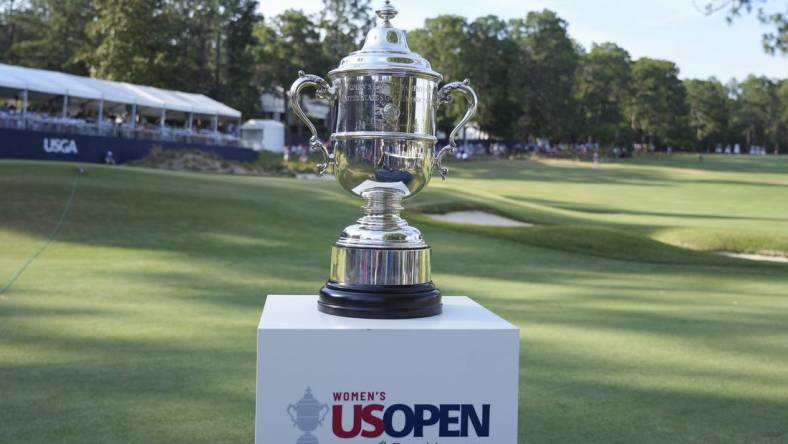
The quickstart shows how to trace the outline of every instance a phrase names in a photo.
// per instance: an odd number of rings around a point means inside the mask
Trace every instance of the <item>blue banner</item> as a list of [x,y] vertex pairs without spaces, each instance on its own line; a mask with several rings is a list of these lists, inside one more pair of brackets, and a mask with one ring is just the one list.
[[200,150],[216,154],[227,160],[246,162],[255,161],[258,157],[258,152],[245,148],[196,143],[164,141],[145,139],[135,139],[75,134],[42,132],[38,131],[0,128],[0,158],[9,159],[25,159],[58,160],[97,163],[104,163],[108,151],[112,152],[113,157],[118,164],[143,158],[156,146],[166,149],[189,149]]

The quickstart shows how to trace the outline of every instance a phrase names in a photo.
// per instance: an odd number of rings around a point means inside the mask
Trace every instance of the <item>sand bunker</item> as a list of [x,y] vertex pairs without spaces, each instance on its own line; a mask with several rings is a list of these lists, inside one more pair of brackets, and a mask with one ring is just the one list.
[[480,211],[454,211],[443,214],[431,214],[425,213],[426,216],[436,220],[457,223],[477,225],[508,227],[529,227],[534,225],[491,213]]
[[738,253],[723,251],[721,251],[716,253],[725,256],[738,258],[743,259],[759,261],[776,262],[788,263],[788,257],[782,256],[776,256],[760,254],[750,254]]

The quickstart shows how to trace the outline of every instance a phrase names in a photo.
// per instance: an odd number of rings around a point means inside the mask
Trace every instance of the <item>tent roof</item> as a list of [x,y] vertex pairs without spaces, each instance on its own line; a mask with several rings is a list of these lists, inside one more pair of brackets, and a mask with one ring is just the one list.
[[203,95],[183,92],[121,82],[96,79],[52,71],[0,64],[0,87],[12,89],[26,90],[55,95],[67,95],[71,97],[92,100],[102,100],[124,104],[181,112],[236,118],[241,118],[241,112]]
[[27,88],[27,84],[25,81],[18,78],[5,71],[0,70],[0,87],[12,89],[18,89],[23,90]]
[[201,109],[210,110],[215,110],[212,112],[203,113],[205,114],[212,115],[216,114],[221,115],[225,115],[240,118],[242,113],[228,106],[209,97],[200,94],[181,92],[176,91],[175,94],[181,98],[193,103]]
[[32,73],[27,72],[25,68],[10,65],[0,64],[0,82],[9,79],[13,79],[8,83],[1,83],[0,85],[9,88],[15,88],[14,84],[22,83],[27,90],[49,94],[60,95],[66,94],[66,88]]
[[105,101],[127,104],[135,104],[139,106],[162,108],[165,103],[149,99],[143,96],[138,96],[125,88],[121,83],[97,79],[73,76],[78,78],[92,88],[101,92]]

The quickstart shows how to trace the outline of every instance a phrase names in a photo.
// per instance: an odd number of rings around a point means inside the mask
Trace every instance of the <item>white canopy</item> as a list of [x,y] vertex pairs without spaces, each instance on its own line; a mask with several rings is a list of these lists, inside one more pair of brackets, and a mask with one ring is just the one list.
[[16,77],[5,71],[0,70],[0,87],[18,90],[23,90],[27,88],[27,83],[23,80]]
[[138,96],[129,91],[120,83],[97,79],[73,76],[83,81],[86,85],[102,93],[104,101],[126,104],[135,104],[139,106],[155,108],[160,108],[164,107],[164,102],[153,100],[146,100],[144,97]]
[[181,92],[176,91],[175,94],[182,98],[191,102],[201,109],[214,109],[215,111],[211,113],[204,113],[211,115],[232,115],[239,118],[241,117],[241,113],[234,109],[209,97],[200,94]]
[[46,94],[67,96],[80,99],[112,102],[162,110],[233,118],[241,118],[241,112],[203,95],[163,89],[153,87],[120,82],[96,79],[52,71],[15,66],[0,63],[0,88],[31,91]]
[[27,72],[26,69],[15,66],[0,64],[0,81],[7,79],[14,79],[10,82],[0,84],[0,86],[8,88],[17,89],[14,85],[20,82],[24,85],[24,89],[47,94],[62,95],[66,95],[66,88],[41,77]]

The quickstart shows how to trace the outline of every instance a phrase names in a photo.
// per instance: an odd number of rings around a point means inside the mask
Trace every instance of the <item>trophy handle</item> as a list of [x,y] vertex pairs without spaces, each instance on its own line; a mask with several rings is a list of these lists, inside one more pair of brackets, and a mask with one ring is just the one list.
[[312,135],[309,142],[311,150],[319,150],[323,156],[324,163],[318,164],[318,174],[323,175],[328,169],[333,157],[328,151],[325,145],[319,138],[315,126],[309,119],[301,108],[299,99],[302,91],[305,87],[312,86],[316,87],[316,97],[327,100],[333,100],[335,93],[335,88],[331,86],[322,78],[318,76],[310,74],[305,74],[304,71],[299,71],[299,78],[292,85],[289,92],[290,102],[291,106],[298,117],[308,128]]
[[290,418],[294,425],[295,426],[297,426],[297,422],[296,418],[291,411],[296,411],[297,414],[297,408],[292,404],[290,404],[287,408],[286,410]]
[[323,404],[321,407],[321,412],[323,412],[323,413],[319,420],[319,424],[322,425],[323,422],[330,410],[329,406],[327,404]]
[[469,101],[469,106],[464,116],[457,125],[451,132],[449,136],[449,143],[438,151],[435,157],[434,164],[438,169],[443,181],[448,173],[448,169],[442,166],[442,159],[448,153],[453,151],[456,147],[455,139],[459,131],[463,128],[476,112],[478,100],[475,92],[469,85],[469,79],[460,82],[454,82],[446,84],[438,91],[437,96],[438,104],[446,104],[452,101],[452,92],[457,90],[464,94]]

